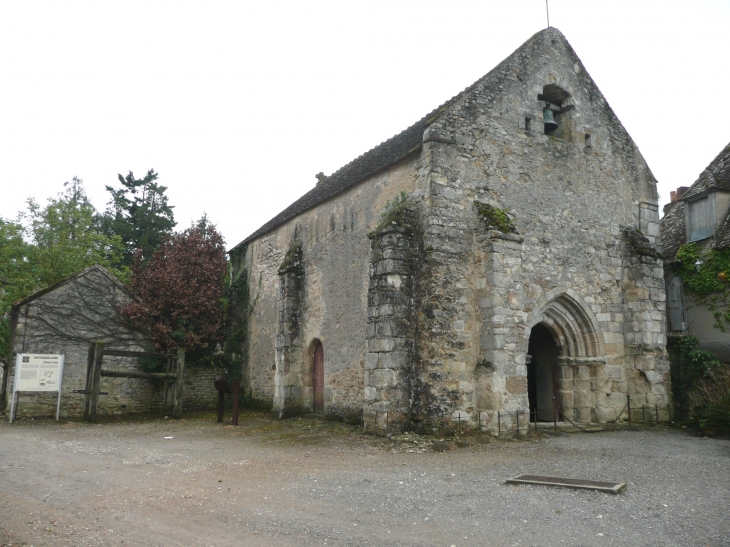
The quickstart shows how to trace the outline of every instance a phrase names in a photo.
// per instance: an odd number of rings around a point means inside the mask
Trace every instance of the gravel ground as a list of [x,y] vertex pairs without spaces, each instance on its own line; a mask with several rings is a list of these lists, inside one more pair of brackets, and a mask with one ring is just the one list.
[[[730,546],[730,440],[692,437],[680,431],[665,429],[550,435],[510,441],[470,438],[446,452],[433,452],[428,439],[407,435],[395,441],[362,435],[359,430],[344,425],[295,419],[278,422],[260,413],[246,413],[239,427],[216,424],[214,414],[203,414],[176,421],[158,419],[108,421],[99,425],[35,420],[0,425],[0,546],[21,545],[46,546],[116,545],[131,546],[460,546]],[[521,473],[627,482],[627,489],[619,495],[537,486],[506,486],[503,481]]]

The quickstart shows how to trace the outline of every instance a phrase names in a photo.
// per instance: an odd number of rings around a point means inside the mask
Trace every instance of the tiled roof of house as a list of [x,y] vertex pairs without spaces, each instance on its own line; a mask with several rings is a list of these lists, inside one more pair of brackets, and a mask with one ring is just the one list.
[[229,251],[233,252],[236,248],[249,242],[269,232],[291,219],[374,175],[419,150],[422,144],[424,131],[437,120],[446,109],[476,86],[488,79],[498,77],[502,67],[531,46],[546,33],[567,43],[566,39],[557,29],[550,27],[535,34],[501,63],[485,76],[454,97],[431,112],[405,130],[360,156],[325,179],[308,192]]
[[[698,178],[680,198],[660,221],[660,229],[663,253],[669,260],[673,260],[678,250],[686,241],[685,212],[686,201],[691,201],[692,196],[698,196],[712,190],[730,192],[730,144],[728,144],[703,171]],[[716,233],[712,248],[719,249],[730,247],[730,211],[728,211]]]
[[696,182],[684,193],[681,199],[686,200],[691,197],[711,189],[719,190],[730,191],[730,144],[728,144],[708,166],[700,175]]
[[685,210],[684,212],[685,203],[680,201],[674,203],[673,207],[664,215],[660,222],[660,229],[662,245],[662,252],[668,260],[673,261],[679,249],[686,241],[685,218]]

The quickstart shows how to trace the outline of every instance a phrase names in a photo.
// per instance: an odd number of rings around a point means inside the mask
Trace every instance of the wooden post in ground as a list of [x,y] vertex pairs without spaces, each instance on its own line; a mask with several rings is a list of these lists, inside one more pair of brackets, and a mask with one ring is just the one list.
[[217,423],[222,423],[224,418],[224,412],[225,394],[223,391],[219,391],[218,394],[219,398],[218,399],[218,408]]
[[95,344],[91,343],[89,347],[87,362],[87,366],[84,392],[84,400],[83,421],[87,421],[89,419],[91,398],[91,387],[93,375],[93,368]]
[[232,421],[232,425],[237,426],[239,425],[239,405],[240,383],[240,379],[236,378],[234,381],[233,390],[233,400]]
[[173,418],[177,419],[181,418],[182,410],[182,400],[184,376],[185,354],[185,349],[179,348],[177,352],[176,373],[174,392],[174,399]]
[[96,342],[94,345],[94,358],[92,370],[91,395],[91,407],[89,415],[89,420],[92,424],[96,422],[97,408],[99,396],[101,372],[104,346],[104,342]]
[[[171,397],[170,380],[165,379],[164,384],[164,390],[163,408],[166,412],[171,405]],[[165,359],[165,372],[169,373],[173,372],[173,359]]]

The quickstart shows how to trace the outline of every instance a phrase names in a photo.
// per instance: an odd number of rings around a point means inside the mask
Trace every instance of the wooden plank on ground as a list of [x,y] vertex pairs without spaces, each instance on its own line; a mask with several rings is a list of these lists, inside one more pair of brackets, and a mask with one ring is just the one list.
[[556,486],[570,488],[589,489],[617,494],[627,485],[624,483],[619,483],[600,481],[541,476],[535,475],[522,475],[509,479],[505,482],[512,484],[526,484]]

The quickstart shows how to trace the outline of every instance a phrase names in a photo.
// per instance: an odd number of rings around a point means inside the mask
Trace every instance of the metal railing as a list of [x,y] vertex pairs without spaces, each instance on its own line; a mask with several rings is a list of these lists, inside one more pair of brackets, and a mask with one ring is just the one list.
[[[614,426],[623,418],[628,422],[628,426],[632,427],[640,415],[642,425],[649,423],[655,424],[672,421],[671,406],[665,406],[644,404],[632,407],[631,402],[631,395],[627,394],[626,403],[615,419],[603,423],[589,424],[579,424],[572,420],[559,402],[553,396],[553,429],[558,431],[558,421],[566,421],[580,431],[587,431],[590,426],[597,426],[607,428]],[[514,411],[497,411],[497,436],[508,433],[513,433],[518,436],[523,434],[523,429],[527,434],[532,428],[536,433],[538,429],[537,410],[526,412],[522,410]],[[453,417],[434,419],[429,422],[433,432],[438,438],[443,433],[460,435],[475,431],[470,425],[472,421],[459,415]],[[363,432],[377,432],[379,428],[385,436],[389,435],[391,424],[388,411],[372,411],[372,419],[366,420],[364,413],[361,417]],[[477,432],[483,434],[482,412],[476,412]],[[379,425],[378,416],[384,416],[384,425]],[[662,416],[666,416],[666,420],[662,420]]]

